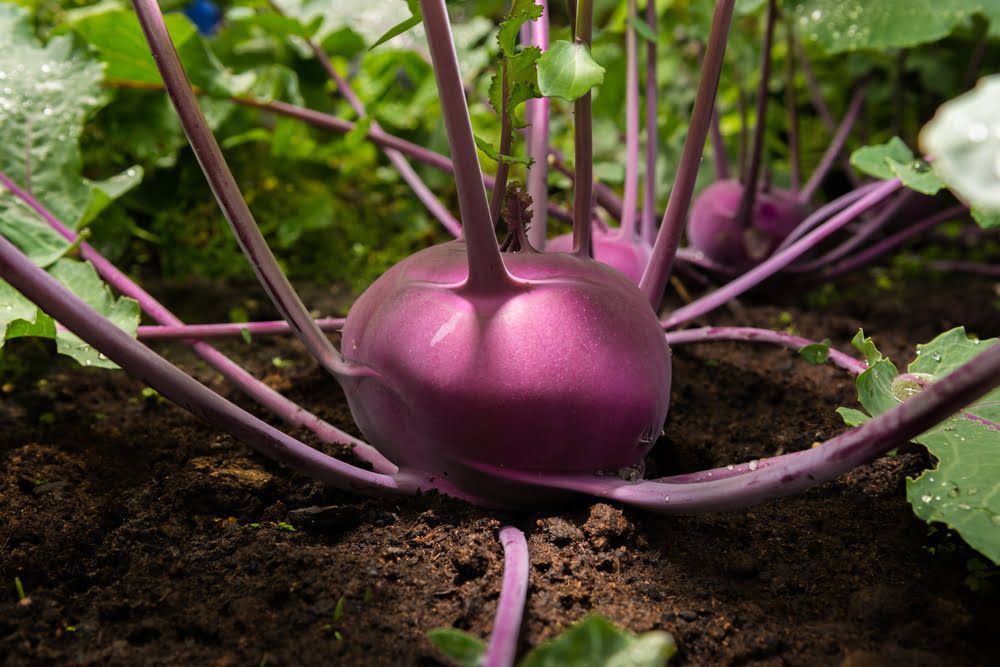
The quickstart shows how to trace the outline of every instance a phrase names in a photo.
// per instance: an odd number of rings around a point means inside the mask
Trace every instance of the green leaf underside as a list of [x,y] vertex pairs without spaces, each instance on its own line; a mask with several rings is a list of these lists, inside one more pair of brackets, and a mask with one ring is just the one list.
[[429,638],[436,648],[447,658],[450,663],[459,667],[478,667],[486,648],[484,642],[471,634],[454,628],[437,628],[428,632]]
[[1000,103],[1000,74],[981,79],[974,89],[943,104],[922,130],[920,138],[922,147],[935,158],[935,170],[958,197],[977,209],[976,221],[987,220],[987,227],[1000,223],[997,219],[1000,214]]
[[[915,441],[924,445],[937,460],[937,465],[917,478],[907,480],[907,496],[917,516],[928,522],[941,522],[953,529],[971,546],[1000,565],[1000,425],[1000,390],[994,390],[964,410],[917,437]],[[907,372],[924,374],[934,381],[939,380],[995,343],[996,339],[982,340],[968,337],[962,327],[943,333],[929,343],[917,346],[917,358],[907,367]],[[859,402],[873,417],[897,405],[901,401],[893,393],[893,381],[897,374],[896,368],[886,359],[880,358],[857,379]],[[869,419],[862,412],[841,407],[838,411],[848,424],[853,426]]]
[[662,667],[677,650],[672,635],[661,631],[654,631],[637,635],[616,626],[603,617],[591,615],[575,623],[559,636],[533,649],[521,663],[521,667]]
[[795,25],[801,35],[819,44],[829,53],[867,49],[878,50],[905,48],[935,41],[947,36],[960,26],[967,25],[975,15],[981,16],[989,20],[989,35],[1000,36],[1000,4],[992,0],[868,0],[803,0],[794,9]]
[[559,40],[553,43],[549,49],[537,60],[538,74],[538,83],[541,94],[547,97],[557,97],[571,101],[578,99],[588,92],[595,86],[603,83],[605,70],[594,60],[588,45]]
[[927,162],[917,158],[901,139],[894,137],[884,144],[867,146],[857,149],[851,156],[851,164],[863,172],[880,179],[887,180],[898,177],[904,186],[927,195],[935,195],[945,184]]
[[[74,359],[82,365],[104,368],[118,368],[115,364],[89,345],[67,330],[57,329],[52,318],[42,312],[5,282],[0,281],[0,329],[4,333],[0,348],[7,339],[29,336],[55,339],[57,351]],[[140,319],[140,310],[137,301],[124,297],[115,299],[90,263],[64,258],[55,262],[49,269],[49,273],[88,304],[121,329],[134,336]]]

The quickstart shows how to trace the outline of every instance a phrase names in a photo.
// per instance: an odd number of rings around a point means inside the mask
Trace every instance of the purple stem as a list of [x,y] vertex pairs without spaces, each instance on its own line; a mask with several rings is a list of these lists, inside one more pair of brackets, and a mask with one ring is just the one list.
[[[575,166],[574,193],[573,254],[584,257],[592,257],[591,230],[591,221],[593,205],[593,198],[592,93],[589,91],[574,102],[574,158]],[[584,43],[589,47],[592,41],[593,6],[592,0],[577,0],[574,34],[575,43]]]
[[[770,343],[783,346],[797,351],[808,345],[816,344],[816,341],[783,332],[747,327],[705,327],[671,332],[664,335],[670,346],[683,344],[712,341],[741,341]],[[855,375],[859,374],[868,368],[865,363],[830,347],[829,360],[835,365]]]
[[836,161],[841,155],[851,131],[859,116],[864,98],[865,88],[862,84],[855,90],[846,113],[818,165],[799,194],[799,201],[804,203],[810,201]]
[[[526,121],[530,124],[526,136],[527,151],[534,163],[528,168],[527,189],[533,203],[533,212],[532,221],[528,231],[528,238],[531,245],[540,251],[544,250],[547,231],[547,217],[545,213],[548,203],[548,160],[550,100],[544,97],[528,100],[525,104]],[[544,9],[540,18],[523,26],[522,35],[527,34],[528,38],[524,40],[529,45],[539,47],[543,53],[549,49],[549,22],[547,0],[535,0],[535,4],[539,5]]]
[[[255,336],[283,335],[292,332],[285,320],[238,323],[187,324],[154,326],[156,325],[138,326],[137,337],[142,340],[158,340],[197,339],[221,337],[240,337],[245,333]],[[339,332],[343,327],[345,318],[325,318],[316,320],[316,324],[325,332]]]
[[282,316],[291,324],[297,335],[312,355],[335,376],[342,377],[371,372],[366,369],[347,364],[324,334],[317,328],[269,249],[242,195],[201,110],[166,28],[157,0],[132,0],[137,15],[166,88],[197,159],[242,249],[263,287]]
[[678,248],[676,255],[676,261],[700,267],[716,273],[727,275],[734,275],[733,270],[729,267],[713,260],[704,255],[701,251],[688,248]]
[[527,593],[529,572],[529,553],[524,534],[516,528],[508,526],[500,530],[500,539],[504,552],[504,567],[503,580],[493,629],[488,646],[480,664],[484,667],[513,667],[516,658],[517,642],[523,615]]
[[[505,58],[502,63],[500,72],[502,89],[500,114],[501,120],[501,132],[499,148],[499,154],[502,156],[511,154],[513,126],[508,100],[509,92],[507,62]],[[501,158],[497,163],[495,183],[492,189],[489,205],[490,220],[494,226],[499,222],[502,204],[506,193],[506,187],[510,165]]]
[[[654,244],[656,233],[656,187],[657,167],[656,163],[657,141],[657,42],[651,40],[646,43],[646,79],[645,83],[646,109],[645,178],[643,213],[641,231],[641,238],[650,245]],[[657,32],[656,0],[646,0],[646,23]]]
[[189,412],[220,428],[264,455],[288,466],[297,472],[340,489],[371,494],[408,494],[436,490],[473,502],[482,503],[483,499],[465,494],[429,475],[412,471],[403,471],[390,475],[366,471],[338,460],[308,446],[253,416],[190,377],[112,323],[29,259],[4,237],[0,236],[0,276],[40,308],[127,372]]
[[420,0],[421,9],[451,152],[468,257],[469,271],[466,289],[473,291],[492,291],[513,283],[503,263],[482,184],[483,178],[473,134],[446,6],[444,0]]
[[639,137],[640,133],[639,116],[639,74],[637,34],[633,22],[638,17],[637,0],[628,0],[627,6],[626,43],[626,157],[623,208],[619,238],[631,241],[635,239],[637,228],[636,221],[638,198],[639,174]]
[[969,261],[945,260],[929,261],[929,267],[935,270],[946,272],[963,272],[995,277],[1000,277],[1000,266],[996,265]]
[[[291,424],[307,428],[325,442],[351,444],[358,457],[372,464],[377,472],[394,473],[399,469],[370,445],[340,430],[296,404],[258,380],[226,356],[206,343],[192,340],[191,344],[196,354],[221,373],[242,391],[269,410]],[[119,270],[88,243],[80,241],[79,237],[60,221],[35,198],[12,182],[6,175],[0,172],[0,183],[30,207],[58,233],[72,243],[79,243],[79,251],[82,258],[92,263],[100,276],[121,293],[136,300],[145,313],[162,324],[175,328],[185,328],[182,321]]]
[[685,475],[679,478],[698,481],[658,481],[627,482],[616,478],[576,475],[557,476],[507,470],[490,470],[496,474],[527,483],[582,492],[663,513],[690,514],[735,509],[798,492],[830,480],[919,435],[962,409],[1000,384],[1000,345],[994,344],[973,359],[911,398],[865,423],[811,449],[754,461],[741,465]]
[[724,57],[727,39],[733,15],[735,0],[719,0],[716,5],[702,70],[702,74],[680,163],[668,204],[663,217],[650,260],[641,279],[639,287],[654,309],[658,308],[669,277],[692,196],[709,128]]
[[822,206],[811,214],[796,227],[792,232],[778,247],[776,251],[785,249],[808,232],[834,214],[842,210],[879,186],[881,182],[871,182],[847,193]]
[[720,116],[717,108],[713,108],[711,127],[711,141],[713,152],[713,163],[715,176],[716,180],[727,180],[730,176],[727,156],[720,124]]
[[[460,237],[462,233],[461,225],[427,186],[401,153],[394,149],[383,149],[386,157],[428,210],[453,236]],[[337,87],[339,91],[359,117],[366,117],[368,113],[363,103],[351,87],[347,80],[338,73],[321,45],[311,39],[305,40],[320,64]],[[273,0],[269,0],[269,5],[277,14],[285,16],[284,12]],[[377,121],[372,120],[370,127],[376,131],[382,130]]]
[[882,201],[901,187],[900,179],[895,178],[881,183],[877,187],[819,227],[785,249],[778,252],[743,275],[719,289],[675,311],[666,319],[662,321],[665,328],[673,328],[707,313],[758,284],[783,268],[833,233],[853,220],[867,209]]
[[772,47],[777,8],[775,0],[768,0],[760,77],[756,103],[756,121],[746,177],[743,182],[743,190],[740,204],[735,217],[742,227],[749,227],[751,223],[753,207],[758,187],[758,179],[763,158],[764,144],[766,134]]
[[790,157],[790,187],[793,192],[797,192],[801,185],[801,165],[799,141],[799,121],[797,104],[796,77],[796,71],[794,54],[795,40],[793,19],[790,13],[786,11],[784,18],[786,45],[785,67],[786,81],[786,105],[789,115],[788,140],[788,146]]
[[916,193],[911,190],[906,190],[870,219],[861,224],[848,239],[830,251],[814,259],[796,263],[788,267],[787,271],[797,273],[810,272],[829,265],[847,255],[870,239],[875,234],[891,222],[899,211]]
[[940,224],[953,220],[967,212],[966,206],[958,205],[924,219],[907,227],[860,252],[825,270],[822,274],[825,279],[830,279],[856,269],[868,263],[887,252],[892,250],[909,240]]

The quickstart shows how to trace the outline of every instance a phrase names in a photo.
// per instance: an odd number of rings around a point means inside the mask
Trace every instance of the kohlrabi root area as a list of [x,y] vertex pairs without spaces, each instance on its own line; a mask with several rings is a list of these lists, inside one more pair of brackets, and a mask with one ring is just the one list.
[[806,210],[793,193],[775,188],[757,191],[747,225],[737,218],[745,186],[735,180],[720,180],[707,187],[693,202],[687,227],[687,234],[690,246],[716,262],[738,269],[749,268],[767,258],[798,225],[805,218]]
[[349,314],[343,332],[343,354],[348,361],[370,367],[375,375],[348,379],[345,388],[353,416],[368,440],[401,466],[446,475],[454,484],[507,503],[517,502],[501,481],[494,486],[478,469],[493,467],[555,473],[610,471],[639,464],[662,430],[667,411],[671,376],[670,352],[657,319],[639,290],[625,276],[595,261],[570,255],[540,253],[504,254],[504,261],[516,284],[476,294],[464,287],[468,269],[464,241],[455,241],[421,251],[390,269],[359,298]]

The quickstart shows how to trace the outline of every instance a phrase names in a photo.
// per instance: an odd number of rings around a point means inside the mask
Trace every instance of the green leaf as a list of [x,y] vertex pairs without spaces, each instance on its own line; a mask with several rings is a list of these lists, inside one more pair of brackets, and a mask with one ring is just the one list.
[[500,23],[497,39],[503,56],[512,57],[516,54],[518,34],[523,25],[528,22],[537,20],[542,14],[543,8],[532,0],[514,0],[509,11]]
[[973,206],[988,212],[1000,212],[1000,131],[1000,74],[979,80],[979,84],[972,90],[943,104],[929,123],[923,128],[920,138],[922,147],[935,158],[934,164],[935,170],[959,198]]
[[652,27],[641,18],[637,16],[627,18],[628,23],[635,29],[637,35],[638,35],[647,42],[656,43],[658,38],[657,33]]
[[117,199],[138,185],[143,177],[143,170],[139,165],[134,165],[119,174],[98,182],[88,181],[91,187],[90,199],[76,227],[81,228],[93,221],[103,210]]
[[853,408],[839,407],[835,410],[843,419],[846,425],[854,427],[870,421],[871,417],[863,412]]
[[828,338],[823,341],[806,345],[799,349],[798,352],[805,360],[812,364],[819,365],[824,364],[828,359],[831,342]]
[[521,663],[521,667],[662,667],[677,650],[672,635],[661,631],[648,632],[638,636],[616,626],[600,616],[591,615],[576,623],[559,636],[533,649]]
[[910,47],[938,40],[949,35],[957,27],[968,24],[973,16],[980,15],[990,22],[989,32],[993,36],[1000,35],[1000,3],[988,0],[879,0],[802,0],[795,8],[795,23],[801,35],[820,44],[829,54],[862,49],[884,50]]
[[856,150],[851,154],[850,161],[851,165],[863,172],[879,179],[886,180],[894,178],[898,175],[893,169],[891,163],[905,164],[914,160],[914,154],[899,137],[894,137],[884,144],[865,146]]
[[474,135],[475,142],[478,148],[491,159],[498,162],[501,161],[511,164],[522,164],[530,166],[533,162],[530,158],[520,158],[513,156],[500,154],[498,149],[489,142],[481,137]]
[[537,60],[539,90],[545,97],[557,97],[571,101],[578,99],[604,80],[605,69],[594,60],[589,47],[585,44],[572,43],[564,40],[560,40],[553,43],[549,49]]
[[418,13],[415,14],[394,26],[387,31],[380,37],[369,47],[369,51],[373,50],[382,44],[408,31],[422,22],[422,16]]
[[[89,13],[70,22],[70,26],[97,50],[107,67],[106,75],[109,80],[160,85],[162,80],[154,62],[134,12],[112,7],[104,11]],[[182,14],[167,14],[165,21],[175,47],[192,84],[212,94],[223,96],[241,95],[247,92],[254,82],[256,75],[252,72],[235,75],[225,68],[208,47],[191,22]]]
[[[105,368],[118,368],[115,364],[73,334],[65,330],[57,330],[53,321],[5,282],[0,281],[0,329],[3,333],[2,348],[3,340],[27,336],[54,338],[58,352],[71,357],[83,365]],[[123,297],[116,300],[89,263],[64,258],[57,261],[49,268],[49,273],[114,324],[134,337],[139,322],[140,310],[137,301]]]
[[[929,522],[941,522],[953,529],[971,546],[1000,565],[1000,425],[1000,390],[994,390],[962,411],[914,439],[924,445],[937,460],[937,466],[917,478],[907,480],[907,496],[917,516]],[[917,346],[917,357],[907,368],[908,373],[918,374],[922,382],[933,382],[939,380],[989,347],[997,343],[997,339],[983,340],[969,337],[962,327],[941,334],[929,343]],[[877,415],[891,408],[920,389],[920,384],[911,379],[904,384],[885,380],[894,370],[882,365],[891,363],[887,360],[881,360],[858,378],[859,400],[869,413]],[[838,410],[849,424],[858,418],[856,411],[843,408]],[[862,380],[866,375],[868,380],[862,393]],[[881,377],[874,377],[877,370]]]
[[476,637],[463,631],[453,628],[438,628],[430,631],[428,637],[434,645],[451,663],[460,667],[478,667],[486,648],[484,643]]
[[984,229],[992,229],[1000,227],[1000,211],[986,211],[972,207],[971,212],[972,217],[977,224]]
[[883,356],[876,346],[874,342],[871,338],[864,335],[863,329],[859,329],[852,339],[851,343],[853,347],[863,354],[869,366],[883,359]]

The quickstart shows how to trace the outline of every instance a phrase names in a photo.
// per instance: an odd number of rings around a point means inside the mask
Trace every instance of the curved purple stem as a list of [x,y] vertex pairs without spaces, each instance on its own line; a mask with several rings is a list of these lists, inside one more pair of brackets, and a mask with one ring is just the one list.
[[709,258],[700,251],[689,248],[678,248],[675,258],[677,262],[682,262],[703,268],[713,272],[725,275],[735,275],[735,272],[729,267],[713,260]]
[[[657,41],[649,40],[646,45],[646,78],[645,83],[646,111],[645,169],[644,176],[645,180],[641,230],[641,238],[650,245],[654,244],[656,233],[656,177],[657,167],[656,163],[657,141]],[[650,28],[657,32],[656,0],[646,0],[646,21]]]
[[[228,357],[204,342],[191,340],[191,345],[196,354],[254,400],[289,423],[308,429],[325,442],[352,445],[357,456],[370,463],[377,472],[394,473],[399,469],[370,445],[342,431],[301,407],[258,380]],[[185,328],[183,322],[153,297],[132,281],[88,243],[79,241],[79,237],[62,223],[35,198],[20,188],[0,171],[0,183],[31,208],[58,233],[72,243],[78,243],[81,258],[91,262],[101,277],[121,293],[136,300],[146,314],[167,327]]]
[[517,642],[524,610],[528,586],[529,564],[528,549],[524,534],[516,528],[508,526],[500,530],[500,539],[504,552],[504,575],[493,628],[488,646],[480,664],[484,667],[513,667],[516,658]]
[[843,257],[862,245],[874,235],[892,221],[899,211],[916,193],[911,190],[905,190],[895,200],[888,203],[885,208],[869,219],[859,225],[848,239],[828,252],[814,259],[796,263],[788,267],[787,271],[796,273],[809,272],[829,265]]
[[663,217],[650,260],[641,279],[639,287],[654,309],[658,308],[669,277],[693,193],[698,171],[710,125],[730,27],[736,0],[719,0],[716,4],[696,99],[692,112],[690,127],[683,148],[681,160],[667,206]]
[[860,114],[865,93],[865,88],[862,84],[855,90],[845,114],[832,139],[819,163],[807,182],[798,195],[799,201],[804,203],[810,201],[836,161],[840,157],[850,133]]
[[[592,125],[592,92],[590,90],[574,102],[574,203],[573,240],[572,253],[585,257],[592,257],[591,228],[591,221],[593,206],[593,148]],[[593,15],[593,0],[577,0],[574,27],[574,41],[588,46],[592,43]]]
[[[665,338],[670,346],[691,343],[717,341],[738,341],[771,343],[797,351],[809,345],[817,344],[817,341],[779,331],[747,327],[705,327],[665,333]],[[855,375],[859,374],[867,369],[866,363],[836,350],[831,347],[828,352],[828,357],[831,363]]]
[[623,208],[619,238],[632,241],[636,238],[637,227],[636,222],[639,179],[639,80],[638,47],[636,30],[633,23],[637,16],[637,0],[627,0],[626,45],[626,154]]
[[0,276],[41,309],[129,373],[184,409],[227,432],[262,454],[314,479],[344,490],[372,494],[413,494],[424,491],[439,491],[471,502],[487,504],[484,499],[459,491],[446,482],[428,474],[402,470],[392,475],[366,471],[333,458],[283,433],[225,399],[187,375],[112,323],[29,259],[4,237],[0,235]]
[[788,247],[831,216],[857,201],[879,186],[880,182],[872,182],[850,191],[817,209],[798,225],[778,247],[776,251],[782,250]]
[[[220,337],[238,337],[247,334],[254,336],[282,335],[290,333],[291,329],[285,320],[236,323],[186,324],[157,326],[153,325],[138,326],[137,337],[141,340],[166,340],[215,338]],[[325,332],[338,332],[342,330],[345,318],[324,318],[315,320],[317,326]]]
[[947,260],[938,260],[929,262],[928,266],[935,270],[946,272],[964,272],[993,277],[1000,277],[1000,266],[996,265],[969,261]]
[[744,464],[668,478],[674,481],[651,480],[639,482],[629,482],[616,478],[579,475],[557,476],[518,471],[489,469],[495,474],[524,483],[585,493],[662,513],[690,514],[735,509],[798,492],[830,480],[921,434],[1000,385],[1000,345],[994,344],[973,359],[921,392],[865,423],[811,449],[753,461]]
[[785,267],[808,250],[851,221],[867,209],[882,201],[901,187],[900,179],[896,178],[880,183],[877,187],[819,227],[787,248],[776,253],[743,275],[719,289],[677,310],[662,322],[665,328],[673,328],[707,313],[758,284]]
[[939,224],[950,221],[967,212],[966,206],[957,205],[910,225],[864,250],[823,271],[822,274],[825,279],[833,278],[856,269],[868,263]]
[[157,0],[133,0],[133,5],[160,74],[196,157],[233,231],[261,284],[282,316],[291,324],[297,335],[312,355],[335,376],[341,377],[369,373],[368,369],[346,363],[326,336],[317,328],[268,247],[241,193],[203,114],[166,28]]
[[[527,189],[533,203],[533,212],[532,221],[528,231],[528,238],[531,245],[539,251],[544,250],[547,232],[548,182],[549,121],[550,111],[550,99],[544,97],[528,100],[525,104],[525,119],[530,126],[526,133],[526,149],[533,163],[528,169]],[[535,4],[540,5],[543,10],[540,18],[522,26],[522,39],[526,44],[540,48],[543,53],[549,49],[549,21],[547,0],[535,0]]]

